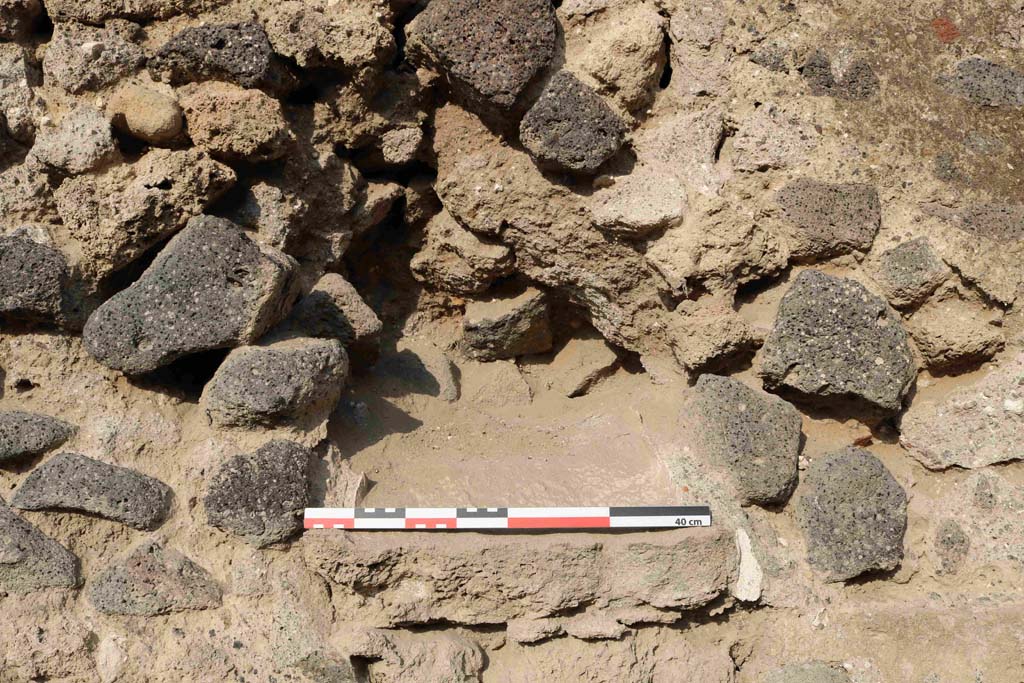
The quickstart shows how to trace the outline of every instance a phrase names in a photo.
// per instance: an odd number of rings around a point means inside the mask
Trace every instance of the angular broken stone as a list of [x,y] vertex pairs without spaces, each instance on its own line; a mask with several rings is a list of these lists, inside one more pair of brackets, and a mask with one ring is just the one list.
[[529,288],[518,296],[506,298],[495,298],[488,301],[473,302],[467,305],[463,323],[464,341],[468,354],[479,360],[495,360],[548,351],[552,345],[552,336],[546,295],[537,289]]
[[374,311],[366,304],[353,286],[339,274],[329,272],[321,278],[309,293],[298,301],[284,324],[285,328],[313,337],[338,339],[345,347],[351,359],[369,361],[377,356],[380,332],[384,326]]
[[697,380],[691,405],[701,418],[698,434],[709,456],[727,468],[737,488],[742,504],[770,505],[785,502],[796,485],[802,421],[800,413],[790,404],[776,397],[750,388],[735,379],[705,373]]
[[626,131],[625,126],[619,117],[598,94],[568,71],[560,71],[552,77],[537,100],[521,121],[519,130],[521,143],[541,166],[578,173],[593,173],[620,148]]
[[201,215],[191,220],[186,228],[172,239],[138,280],[129,287],[109,299],[90,316],[83,331],[83,339],[88,352],[106,366],[130,374],[148,372],[191,353],[252,343],[287,314],[295,298],[295,262],[281,252],[257,245],[230,221]]
[[791,664],[771,672],[763,679],[763,683],[850,683],[850,679],[845,670],[821,661],[811,661],[797,664]]
[[978,364],[991,358],[1005,346],[1005,338],[1001,328],[1003,311],[987,309],[980,297],[952,288],[948,291],[942,292],[918,309],[907,323],[907,329],[928,368],[945,371]]
[[881,299],[853,280],[831,276],[816,270],[806,270],[799,275],[782,300],[774,326],[765,343],[760,373],[767,387],[773,390],[793,390],[804,396],[819,398],[854,398],[888,413],[897,412],[916,375],[916,368],[899,315]]
[[471,102],[507,109],[511,107],[536,74],[548,65],[554,55],[556,45],[557,25],[554,11],[549,0],[434,0],[409,25],[407,29],[409,57],[441,72],[457,95]]
[[102,168],[120,159],[120,154],[112,135],[110,123],[101,112],[88,105],[82,105],[73,110],[62,119],[58,127],[40,130],[31,151],[31,156],[48,168],[63,174],[76,175]]
[[2,411],[0,415],[0,464],[17,460],[24,457],[42,454],[59,446],[69,439],[77,431],[74,426],[51,416],[20,411]]
[[117,164],[103,173],[78,176],[65,181],[54,193],[58,213],[71,234],[81,245],[91,269],[102,275],[127,265],[157,243],[182,228],[191,217],[198,215],[234,183],[236,175],[230,168],[214,160],[205,152],[198,150],[174,150],[157,149],[149,152],[133,164]]
[[543,376],[549,387],[570,398],[581,396],[586,394],[604,379],[612,374],[619,365],[619,358],[613,349],[596,333],[591,335],[574,337],[561,348],[549,364],[542,366]]
[[52,39],[47,46],[42,66],[46,83],[56,85],[72,94],[98,90],[111,85],[142,68],[147,60],[143,48],[131,41],[125,32],[110,28],[100,28],[72,23],[61,23],[56,25]]
[[45,535],[35,527],[16,514],[0,498],[0,591],[15,593],[25,593],[44,588],[72,588],[80,585],[78,558],[60,544]]
[[685,216],[688,204],[686,189],[675,176],[666,174],[659,169],[651,166],[638,164],[629,175],[615,177],[611,185],[597,189],[592,196],[593,201],[591,212],[595,225],[599,230],[628,238],[643,238],[656,231],[681,223]]
[[13,507],[26,510],[67,510],[85,512],[118,522],[139,530],[152,530],[159,526],[169,514],[172,490],[162,482],[131,469],[105,463],[74,453],[60,453],[35,468],[17,490],[11,501]]
[[951,276],[952,271],[933,249],[926,237],[920,237],[900,244],[882,253],[872,262],[870,271],[891,305],[897,308],[907,308],[920,305],[946,280]]
[[230,24],[208,24],[186,28],[165,43],[148,62],[148,68],[155,78],[174,85],[209,80],[223,81],[249,88],[265,86],[273,81],[275,68],[272,47],[262,27],[256,21]]
[[309,449],[293,442],[274,439],[252,453],[238,455],[225,462],[214,474],[203,500],[209,524],[235,535],[255,546],[264,547],[284,540],[302,529],[302,516],[308,500],[308,477],[313,455]]
[[851,61],[839,74],[835,73],[831,60],[822,51],[815,51],[801,69],[801,74],[809,84],[813,95],[834,97],[849,100],[862,100],[870,98],[878,92],[880,85],[878,78],[868,62],[862,59]]
[[124,558],[114,562],[95,577],[88,586],[87,594],[92,605],[102,614],[137,616],[153,616],[183,611],[209,609],[219,607],[222,601],[221,589],[209,572],[180,553],[156,541],[146,541]]
[[1017,107],[1024,106],[1024,72],[990,61],[978,56],[972,56],[958,62],[952,75],[940,77],[940,81],[947,89],[977,105],[989,107]]
[[293,139],[279,101],[258,89],[246,89],[232,84],[211,81],[187,86],[180,90],[181,103],[187,122],[188,134],[196,145],[208,149],[214,157],[229,161],[264,162],[279,158],[286,152],[287,146]]
[[37,242],[25,235],[0,236],[0,315],[14,319],[48,323],[59,323],[61,316],[63,292],[68,272],[67,264],[63,254],[52,246]]
[[414,278],[443,290],[458,294],[472,294],[484,291],[497,279],[511,273],[514,265],[514,258],[510,249],[505,245],[488,240],[464,228],[448,213],[443,210],[430,219],[425,229],[426,238],[422,247],[409,262]]
[[271,425],[308,418],[326,417],[337,403],[348,374],[348,359],[340,340],[306,337],[294,337],[235,349],[230,352],[204,390],[204,400],[208,414],[216,425]]
[[916,400],[901,420],[900,443],[911,455],[929,469],[939,470],[951,467],[976,468],[1024,458],[1024,355],[1019,354],[990,370],[980,379],[938,401]]
[[35,86],[39,85],[41,77],[29,51],[20,45],[9,43],[0,43],[0,112],[4,120],[3,131],[14,140],[22,144],[31,144],[36,130],[37,118],[41,117],[45,110],[45,104],[35,92]]
[[803,259],[820,259],[857,251],[868,251],[880,226],[881,210],[877,192],[873,186],[860,183],[831,184],[808,178],[800,178],[789,183],[778,192],[776,198],[785,219],[795,230],[793,255]]
[[802,491],[797,510],[799,522],[807,543],[809,563],[830,582],[846,581],[869,571],[888,571],[898,567],[903,557],[903,539],[907,523],[907,495],[880,460],[866,450],[850,447],[815,460],[803,475]]

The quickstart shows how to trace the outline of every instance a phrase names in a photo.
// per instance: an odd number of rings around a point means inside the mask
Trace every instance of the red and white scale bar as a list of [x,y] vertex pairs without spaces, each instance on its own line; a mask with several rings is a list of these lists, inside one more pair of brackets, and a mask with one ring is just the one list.
[[464,530],[487,529],[557,529],[703,527],[711,526],[711,512],[708,506],[648,506],[644,507],[560,507],[514,508],[311,508],[305,509],[304,528],[311,529],[382,530]]

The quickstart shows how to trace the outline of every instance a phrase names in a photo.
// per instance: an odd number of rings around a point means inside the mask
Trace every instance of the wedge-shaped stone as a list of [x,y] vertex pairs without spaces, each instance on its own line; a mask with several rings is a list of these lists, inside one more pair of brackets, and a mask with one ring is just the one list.
[[0,498],[0,592],[24,593],[40,589],[53,587],[70,588],[78,586],[80,582],[77,558],[60,544],[46,536],[35,527],[16,514]]
[[59,446],[66,441],[75,433],[76,429],[73,425],[47,415],[18,411],[0,411],[0,464],[29,456],[42,454]]

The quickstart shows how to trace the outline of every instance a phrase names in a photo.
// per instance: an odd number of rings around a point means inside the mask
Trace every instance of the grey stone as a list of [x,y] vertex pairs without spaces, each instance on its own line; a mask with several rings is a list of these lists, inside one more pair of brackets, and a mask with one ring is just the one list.
[[873,186],[860,183],[831,184],[808,178],[802,178],[790,182],[779,191],[776,198],[784,217],[796,230],[793,255],[802,259],[816,259],[827,258],[855,251],[868,251],[880,226],[881,208],[877,192]]
[[483,361],[511,358],[526,354],[547,352],[552,346],[552,336],[546,295],[537,289],[529,288],[516,297],[496,298],[487,301],[473,302],[467,305],[463,325],[465,347],[470,356]]
[[880,254],[871,264],[870,272],[891,304],[900,309],[916,307],[922,303],[945,281],[951,276],[952,271],[933,249],[926,237],[920,237],[900,244]]
[[512,106],[529,83],[553,58],[556,46],[557,26],[554,10],[549,0],[434,0],[407,27],[409,57],[441,72],[456,95],[471,102],[506,109]]
[[51,416],[20,411],[2,411],[0,415],[0,464],[17,460],[24,457],[42,454],[59,446],[69,439],[77,431],[74,426]]
[[131,20],[144,23],[156,19],[167,18],[185,12],[196,12],[201,5],[192,0],[46,0],[46,11],[55,23],[74,21],[90,24],[101,25],[119,19]]
[[285,324],[287,328],[313,337],[337,339],[345,346],[353,362],[370,362],[378,356],[380,335],[383,325],[374,311],[366,304],[352,285],[339,274],[329,273],[322,277],[308,294],[299,300]]
[[99,90],[112,85],[143,67],[146,59],[143,49],[128,39],[124,32],[109,28],[99,28],[70,23],[57,24],[43,59],[43,73],[47,83],[56,85],[73,94]]
[[957,212],[957,219],[958,227],[973,235],[986,238],[1001,244],[1011,244],[1024,240],[1024,205],[1014,204],[983,203],[966,206],[962,211]]
[[54,456],[32,471],[16,492],[11,503],[13,507],[26,510],[70,510],[94,514],[140,530],[152,530],[159,526],[169,514],[171,502],[171,489],[164,483],[130,469],[101,462],[78,454],[62,453]]
[[0,39],[12,41],[24,40],[31,32],[42,12],[42,3],[38,0],[0,0]]
[[121,560],[113,563],[96,576],[88,587],[88,597],[93,606],[104,615],[153,616],[185,611],[215,608],[222,604],[222,591],[209,572],[175,550],[165,547],[158,541],[146,541]]
[[309,470],[313,456],[310,450],[298,444],[283,440],[273,440],[252,453],[238,455],[225,462],[213,476],[204,499],[205,510],[210,524],[225,531],[235,534],[254,546],[263,547],[282,541],[296,533],[302,528],[302,515],[307,504]]
[[840,74],[836,74],[830,59],[822,51],[816,51],[808,59],[800,71],[810,86],[813,95],[834,97],[847,100],[862,100],[870,98],[879,91],[880,83],[869,63],[862,59],[851,61]]
[[761,683],[850,683],[850,679],[844,669],[819,661],[811,661],[797,664],[790,664],[771,672],[764,677]]
[[327,416],[336,405],[348,373],[348,359],[341,342],[335,339],[296,337],[234,349],[226,358],[203,391],[207,412],[216,425],[272,425],[307,419],[318,422]]
[[696,382],[694,406],[701,418],[699,435],[710,457],[725,465],[734,480],[742,503],[764,505],[782,503],[789,497],[796,485],[802,421],[800,414],[792,405],[771,395],[752,389],[732,378],[704,374]]
[[787,72],[786,50],[780,46],[775,44],[765,44],[760,47],[750,54],[750,61],[769,70],[775,72]]
[[939,470],[951,467],[977,468],[1024,458],[1024,353],[1018,355],[990,371],[978,380],[953,392],[939,401],[918,400],[914,402],[901,421],[900,444],[928,469]]
[[192,82],[215,80],[230,82],[248,88],[272,86],[278,77],[272,47],[263,28],[255,22],[212,24],[189,27],[174,36],[150,59],[148,67],[154,78],[176,85]]
[[50,323],[58,323],[61,317],[62,295],[68,273],[67,263],[62,253],[51,246],[34,241],[26,236],[15,235],[0,237],[0,315],[16,319]]
[[761,374],[767,387],[774,390],[792,390],[805,396],[821,398],[852,398],[888,413],[897,413],[916,374],[916,368],[899,315],[881,299],[871,293],[856,281],[830,276],[815,270],[808,270],[801,273],[783,298],[773,328],[764,345]]
[[75,588],[81,583],[77,557],[16,514],[0,498],[0,592],[25,593],[44,588]]
[[935,532],[934,547],[939,560],[938,574],[955,574],[963,564],[970,549],[970,538],[958,522],[953,519],[945,519]]
[[593,173],[620,148],[626,131],[625,126],[619,117],[598,94],[567,71],[560,71],[551,78],[538,99],[523,118],[520,125],[520,141],[541,166],[578,173]]
[[907,524],[907,497],[904,490],[880,460],[863,449],[850,447],[815,460],[803,475],[802,491],[797,510],[799,523],[806,539],[810,564],[830,582],[847,581],[870,571],[889,571],[898,567],[903,557],[903,540]]
[[101,168],[118,160],[120,155],[112,133],[110,123],[102,113],[89,105],[82,105],[73,110],[63,118],[59,126],[40,130],[30,155],[48,168],[63,174],[76,175]]
[[939,79],[945,87],[976,105],[991,107],[1015,107],[1024,106],[1024,72],[998,64],[977,56],[973,56],[962,60],[957,64],[953,74]]
[[288,313],[295,297],[295,261],[281,252],[255,244],[235,224],[223,219],[201,216],[192,219],[184,230],[173,238],[137,281],[105,302],[88,319],[83,334],[86,350],[103,364],[129,374],[148,372],[191,353],[252,343]]
[[0,127],[14,140],[22,144],[31,144],[35,134],[36,120],[45,110],[45,105],[35,93],[34,89],[41,79],[38,69],[25,47],[11,43],[0,43],[0,110],[4,125]]

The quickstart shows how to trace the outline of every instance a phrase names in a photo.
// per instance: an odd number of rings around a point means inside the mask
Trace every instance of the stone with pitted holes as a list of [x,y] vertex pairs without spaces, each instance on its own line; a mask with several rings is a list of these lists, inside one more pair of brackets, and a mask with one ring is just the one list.
[[25,593],[45,588],[75,588],[81,583],[77,557],[61,545],[44,534],[38,529],[15,513],[0,498],[0,592]]
[[58,447],[70,438],[77,431],[73,425],[48,415],[19,411],[2,411],[0,415],[0,464],[30,456],[41,454]]

